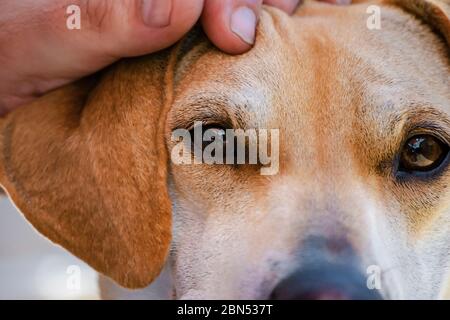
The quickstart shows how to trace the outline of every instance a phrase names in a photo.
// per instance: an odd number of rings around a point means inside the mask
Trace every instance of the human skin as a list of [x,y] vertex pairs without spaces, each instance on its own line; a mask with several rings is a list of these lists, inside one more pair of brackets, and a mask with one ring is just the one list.
[[[240,54],[250,50],[255,40],[255,30],[263,4],[280,8],[288,13],[292,13],[302,0],[123,0],[119,1],[103,0],[2,0],[0,4],[0,83],[0,116],[35,99],[49,91],[93,73],[124,57],[130,57],[153,53],[174,44],[188,32],[196,22],[200,19],[206,33],[213,43],[223,51],[232,54]],[[83,25],[80,30],[67,30],[66,25],[67,14],[65,9],[72,4],[78,5],[81,10]],[[349,4],[352,0],[321,0],[335,4]]]

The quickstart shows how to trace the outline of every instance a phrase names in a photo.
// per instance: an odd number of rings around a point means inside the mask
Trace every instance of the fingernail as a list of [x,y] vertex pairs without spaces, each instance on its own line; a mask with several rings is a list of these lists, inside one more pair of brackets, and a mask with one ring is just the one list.
[[145,24],[151,27],[161,28],[170,25],[171,19],[172,4],[172,0],[142,0],[142,12],[143,20]]
[[302,3],[303,5],[303,0],[298,0],[294,1],[291,1],[290,6],[290,8],[288,5],[288,13],[293,14]]
[[245,42],[249,44],[249,45],[253,45],[255,41],[256,29],[257,19],[256,15],[253,10],[247,7],[238,7],[233,13],[231,17],[231,29],[233,33],[234,33]]

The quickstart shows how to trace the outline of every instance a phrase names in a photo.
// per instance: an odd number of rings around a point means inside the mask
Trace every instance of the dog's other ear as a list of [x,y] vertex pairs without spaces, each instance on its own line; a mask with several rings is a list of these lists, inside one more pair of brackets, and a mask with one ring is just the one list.
[[417,16],[424,21],[430,25],[438,32],[442,35],[447,42],[450,47],[450,0],[389,0],[389,2],[393,3],[402,7]]
[[158,276],[165,262],[171,239],[171,206],[166,185],[167,151],[164,143],[163,130],[170,97],[165,88],[169,54],[166,53],[119,63],[97,79],[87,79],[53,92],[3,118],[0,118],[0,182],[19,209],[38,231],[85,261],[98,271],[110,277],[123,286],[130,288],[145,287]]

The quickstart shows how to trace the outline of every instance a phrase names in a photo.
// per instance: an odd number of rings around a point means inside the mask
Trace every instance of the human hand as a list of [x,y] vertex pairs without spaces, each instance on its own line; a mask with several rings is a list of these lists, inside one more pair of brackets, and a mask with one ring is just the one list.
[[[0,116],[58,87],[93,73],[123,57],[137,56],[152,53],[172,45],[183,37],[200,18],[207,35],[216,46],[229,54],[240,54],[250,49],[255,41],[255,30],[263,3],[280,8],[291,15],[301,0],[20,0],[1,0],[0,5],[0,63]],[[80,7],[82,26],[80,30],[68,30],[66,26],[66,8],[73,3]],[[321,0],[329,3],[348,4],[352,0]]]

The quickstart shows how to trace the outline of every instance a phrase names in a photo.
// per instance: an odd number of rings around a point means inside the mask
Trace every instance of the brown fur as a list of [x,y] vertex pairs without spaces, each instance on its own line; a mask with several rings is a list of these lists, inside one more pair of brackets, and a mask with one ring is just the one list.
[[166,184],[167,156],[160,131],[163,123],[170,97],[162,90],[170,68],[167,53],[120,63],[96,78],[84,80],[51,93],[31,104],[16,111],[1,122],[1,141],[0,146],[1,182],[16,205],[40,232],[84,260],[98,270],[110,276],[122,285],[129,287],[141,287],[146,285],[158,275],[167,255],[171,237],[171,213]]
[[[167,133],[188,120],[183,118],[203,111],[196,98],[189,95],[190,90],[206,84],[215,76],[225,84],[233,84],[240,75],[223,69],[230,63],[245,63],[248,56],[226,57],[204,43],[186,48],[182,46],[152,56],[120,62],[99,75],[55,91],[0,120],[0,181],[16,205],[40,232],[126,287],[143,287],[152,281],[159,273],[167,256],[171,239],[171,211],[167,188]],[[282,42],[292,36],[296,22],[285,20],[275,13],[264,17],[264,21],[272,20],[275,29],[261,28],[258,42],[268,46],[264,52],[255,48],[258,64],[267,65],[267,71],[273,63],[286,72],[286,83],[298,83],[297,74],[302,74],[307,87],[279,88],[274,84],[269,90],[280,91],[272,117],[259,124],[268,128],[282,125],[287,135],[311,136],[321,142],[316,148],[302,149],[285,141],[282,147],[281,178],[290,174],[306,184],[311,180],[310,172],[320,172],[320,176],[314,175],[314,187],[333,190],[344,190],[352,179],[344,169],[346,163],[356,162],[356,179],[371,179],[374,170],[385,171],[374,165],[388,159],[401,141],[394,141],[382,135],[375,137],[366,132],[367,127],[376,128],[386,120],[373,118],[370,123],[360,107],[367,103],[358,92],[346,93],[348,86],[363,89],[360,83],[341,83],[339,76],[350,72],[376,78],[378,68],[362,64],[368,68],[357,70],[362,62],[333,41],[343,34],[353,41],[357,33],[352,30],[344,32],[347,21],[356,21],[359,16],[346,9],[323,5],[307,5],[296,18],[311,32],[321,33],[331,22],[337,27],[335,37],[323,32],[323,38],[303,36],[303,44]],[[214,180],[212,169],[174,168],[176,189],[180,194],[194,192],[192,202],[205,208],[206,212],[224,197],[234,198],[250,187],[257,195],[256,201],[267,202],[265,191],[271,180],[260,176],[251,177],[251,168],[239,176],[233,175]],[[403,7],[424,19],[450,41],[448,1],[423,1],[393,0],[389,2]],[[376,198],[381,201],[386,193],[394,194],[403,206],[403,212],[413,213],[424,208],[437,214],[440,210],[412,191],[395,184],[387,185],[381,180],[372,179],[371,183],[377,186]],[[276,37],[280,47],[270,49],[289,52],[300,60],[283,61],[264,53]],[[418,238],[430,219],[410,214],[408,225]],[[337,150],[333,149],[334,141],[342,141],[352,152],[330,164]],[[331,191],[307,205],[316,208],[329,208]],[[417,27],[434,49],[444,47],[430,35],[429,30]],[[437,183],[429,189],[437,196],[445,192],[444,183]],[[240,122],[256,121],[248,111],[240,112]],[[370,139],[389,142],[381,151]],[[214,105],[226,105],[228,101],[216,95]],[[342,192],[336,203],[350,199],[352,195]],[[335,64],[344,55],[354,64]],[[222,193],[216,197],[214,187],[217,183],[223,185]],[[419,59],[425,55],[424,51],[411,52]],[[393,8],[389,14],[397,18],[399,9]],[[380,41],[365,31],[368,41]],[[422,72],[409,64],[410,73]],[[283,108],[295,105],[290,115]],[[298,159],[304,160],[301,171],[298,167]],[[361,56],[377,54],[364,52],[361,47]],[[240,71],[250,68],[250,64],[244,64]],[[317,17],[308,25],[308,16]],[[255,248],[261,247],[264,242],[255,242]],[[441,76],[446,72],[439,70],[434,73]],[[206,85],[201,99],[208,94]],[[243,184],[238,187],[234,186],[234,180]],[[267,74],[261,73],[260,78],[266,80]],[[333,212],[350,208],[333,208]],[[392,31],[392,37],[403,35]],[[401,25],[407,18],[398,19]],[[388,45],[379,43],[380,49]]]

